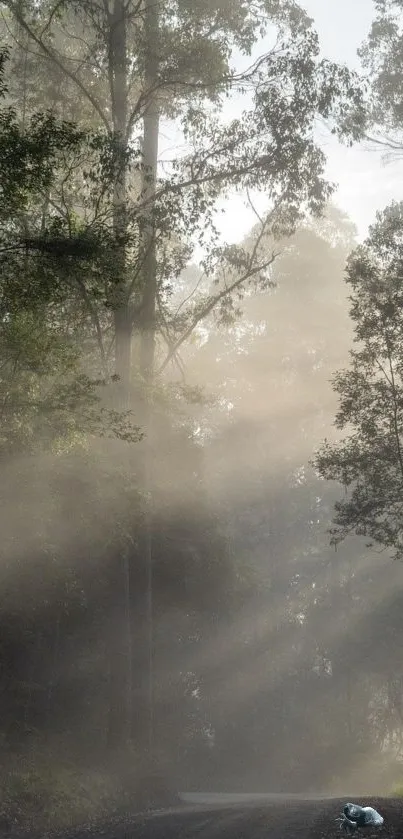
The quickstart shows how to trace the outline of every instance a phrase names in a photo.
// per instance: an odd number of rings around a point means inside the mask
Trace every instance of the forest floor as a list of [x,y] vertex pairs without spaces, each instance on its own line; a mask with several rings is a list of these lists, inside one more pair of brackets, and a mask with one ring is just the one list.
[[[343,835],[336,820],[345,803],[345,799],[331,799],[299,800],[282,798],[263,804],[254,803],[241,805],[192,807],[188,806],[136,816],[113,825],[103,825],[102,829],[86,827],[74,832],[69,839],[142,839],[340,839]],[[403,799],[373,798],[369,799],[359,799],[359,804],[374,806],[385,819],[384,826],[376,831],[372,829],[359,830],[355,835],[359,839],[403,839]]]

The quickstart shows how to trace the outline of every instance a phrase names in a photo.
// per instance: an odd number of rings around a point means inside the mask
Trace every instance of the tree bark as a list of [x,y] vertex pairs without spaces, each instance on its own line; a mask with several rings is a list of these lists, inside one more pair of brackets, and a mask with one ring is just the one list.
[[120,380],[119,393],[119,408],[126,409],[130,407],[130,383],[132,326],[130,314],[130,304],[126,273],[126,252],[125,239],[127,228],[126,202],[127,198],[127,172],[126,161],[128,108],[127,95],[127,17],[123,0],[114,0],[113,10],[109,19],[109,71],[114,139],[116,144],[115,177],[113,196],[113,226],[116,249],[116,288],[114,304],[115,348],[115,371]]
[[108,585],[110,594],[108,598],[110,618],[108,628],[109,676],[109,704],[108,725],[106,745],[110,755],[120,754],[128,744],[130,738],[131,690],[130,678],[131,670],[131,629],[128,618],[128,600],[127,587],[129,583],[129,576],[126,565],[127,561],[122,548],[110,560],[109,566]]
[[[153,653],[152,548],[152,524],[150,471],[152,456],[151,426],[152,418],[148,394],[154,375],[157,281],[157,266],[154,215],[152,198],[156,190],[159,123],[158,102],[154,94],[158,69],[157,39],[158,31],[158,11],[154,0],[146,0],[144,8],[144,35],[145,43],[144,90],[147,103],[143,118],[143,147],[142,192],[149,208],[142,231],[143,260],[141,313],[136,326],[139,331],[139,364],[143,387],[135,407],[137,419],[147,434],[139,452],[138,476],[145,499],[142,522],[138,526],[136,536],[137,545],[131,556],[131,560],[121,571],[124,575],[124,594],[121,583],[115,579],[117,603],[125,598],[125,607],[121,613],[120,642],[127,655],[122,654],[115,628],[111,635],[111,695],[109,743],[111,748],[124,747],[124,740],[131,739],[140,753],[152,763],[154,747]],[[127,191],[126,170],[123,165],[115,183],[114,198],[114,231],[117,244],[122,240],[122,246],[118,248],[116,306],[114,315],[116,372],[119,377],[119,408],[131,408],[131,346],[133,329],[126,271],[124,236],[126,232],[126,217],[125,206]],[[126,27],[124,5],[121,0],[116,0],[111,23],[111,47],[110,51],[114,132],[125,150],[127,124]]]
[[[116,167],[113,195],[113,228],[116,251],[116,283],[114,299],[115,371],[118,378],[116,396],[116,406],[118,410],[128,410],[131,406],[131,359],[132,327],[127,279],[126,250],[125,240],[127,229],[126,203],[127,199],[127,173],[126,162],[128,106],[127,97],[127,16],[123,0],[114,0],[113,9],[109,14],[109,73],[113,128],[116,153],[115,163]],[[107,744],[109,752],[119,753],[127,747],[130,736],[130,727],[132,700],[131,670],[132,666],[132,629],[129,617],[131,576],[128,562],[123,544],[113,560],[109,584],[110,589],[109,664],[109,680],[110,684]]]
[[[142,732],[141,750],[147,755],[150,771],[154,770],[154,664],[153,593],[153,519],[152,504],[153,420],[150,402],[150,388],[154,375],[157,285],[157,261],[153,198],[156,190],[157,178],[159,123],[159,104],[155,93],[158,74],[158,8],[154,0],[145,0],[144,34],[145,38],[145,87],[147,102],[143,122],[143,164],[142,193],[149,208],[144,224],[143,236],[144,254],[142,300],[141,320],[139,324],[140,334],[139,363],[143,386],[140,421],[147,435],[142,445],[141,479],[144,488],[145,504],[143,519],[138,536],[139,587],[137,606],[142,627],[140,631],[143,639],[143,654],[138,673],[134,673],[135,687],[138,697],[136,721],[137,737]],[[141,718],[138,713],[143,706],[143,724],[139,725]]]

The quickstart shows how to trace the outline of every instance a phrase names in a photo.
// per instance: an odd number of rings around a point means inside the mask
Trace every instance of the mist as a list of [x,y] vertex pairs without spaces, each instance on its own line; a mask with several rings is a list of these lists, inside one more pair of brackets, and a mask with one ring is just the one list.
[[[57,830],[127,814],[182,807],[190,794],[255,794],[339,797],[392,795],[402,780],[401,561],[391,561],[399,547],[399,498],[387,496],[399,468],[401,403],[385,397],[368,432],[354,406],[373,385],[372,360],[389,358],[388,386],[400,395],[400,282],[393,283],[401,261],[399,204],[367,230],[389,199],[399,200],[400,115],[385,102],[367,53],[355,55],[376,16],[368,0],[368,22],[354,20],[347,45],[335,29],[334,44],[315,3],[167,3],[89,3],[0,3],[2,38],[0,100],[0,259],[0,430],[1,482],[0,641],[2,676],[0,785],[6,830]],[[371,502],[371,434],[387,451],[370,528],[359,503]],[[391,319],[360,360],[355,391],[337,372],[352,369],[380,312]],[[381,166],[383,132],[392,131],[396,159],[384,186]],[[339,453],[352,427],[358,445],[344,461]],[[374,189],[363,207],[362,170],[370,173]],[[367,160],[370,130],[381,148]],[[365,306],[366,322],[357,333],[358,309]],[[324,440],[335,461],[320,461]],[[365,436],[365,458],[355,454]],[[368,100],[362,78],[374,87]],[[335,519],[343,537],[332,537]]]

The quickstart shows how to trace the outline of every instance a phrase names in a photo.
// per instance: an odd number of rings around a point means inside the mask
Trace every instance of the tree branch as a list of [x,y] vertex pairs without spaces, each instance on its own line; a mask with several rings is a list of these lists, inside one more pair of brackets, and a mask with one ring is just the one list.
[[396,396],[396,385],[392,359],[392,353],[388,336],[385,327],[385,342],[387,347],[389,368],[392,387],[392,397],[393,405],[392,403],[393,426],[399,464],[401,477],[403,480],[403,457],[400,436],[398,417],[398,406]]
[[67,280],[68,284],[72,287],[76,286],[79,290],[81,296],[86,309],[94,326],[99,350],[100,354],[102,367],[104,376],[107,377],[108,373],[107,361],[103,338],[102,330],[96,308],[93,304],[88,294],[83,281],[78,277],[76,277],[72,280]]
[[179,305],[176,310],[173,316],[173,319],[177,319],[176,318],[183,307],[194,296],[198,289],[201,283],[206,277],[206,273],[207,272],[203,271],[196,284],[192,291],[188,295]]
[[65,2],[65,0],[58,0],[54,7],[51,11],[48,19],[46,23],[42,29],[40,33],[40,38],[41,40],[43,36],[48,29],[49,29],[53,19],[58,10]]
[[273,251],[270,258],[263,263],[253,267],[258,248],[270,222],[275,214],[285,195],[281,195],[272,210],[262,222],[260,230],[253,247],[249,260],[249,267],[247,271],[239,277],[231,284],[223,289],[219,293],[209,300],[205,307],[195,316],[189,326],[179,338],[175,342],[159,369],[156,373],[161,374],[173,357],[179,348],[190,336],[198,324],[209,315],[220,301],[231,294],[244,283],[260,272],[271,266],[280,253]]
[[192,186],[202,186],[211,183],[245,175],[259,168],[263,168],[269,164],[269,155],[264,155],[248,164],[243,166],[234,166],[222,171],[214,171],[202,177],[198,178],[191,177],[181,182],[175,183],[167,184],[162,187],[151,196],[146,198],[135,206],[137,211],[146,208],[150,202],[155,201],[168,194],[172,194],[177,193]]
[[238,288],[249,279],[268,267],[273,263],[279,254],[279,252],[273,252],[270,258],[263,263],[248,271],[236,280],[229,286],[210,299],[201,312],[196,315],[189,326],[182,335],[178,338],[157,372],[159,374],[161,374],[179,348],[190,336],[198,324],[210,314],[219,302]]
[[9,0],[5,0],[5,3],[21,27],[27,32],[30,37],[39,47],[44,54],[55,63],[78,88],[81,92],[88,100],[100,118],[109,133],[111,129],[107,118],[94,97],[79,78],[67,68],[53,50],[52,50],[42,41],[41,37],[38,37],[26,21],[21,13],[19,12],[17,4]]
[[165,335],[161,328],[161,333],[164,340],[168,348],[169,352],[173,351],[173,359],[176,363],[180,373],[183,381],[185,381],[185,371],[183,363],[177,351],[173,349],[174,343],[174,339],[170,335],[169,323],[168,323],[164,313],[160,294],[157,289],[157,295],[158,309],[165,331]]

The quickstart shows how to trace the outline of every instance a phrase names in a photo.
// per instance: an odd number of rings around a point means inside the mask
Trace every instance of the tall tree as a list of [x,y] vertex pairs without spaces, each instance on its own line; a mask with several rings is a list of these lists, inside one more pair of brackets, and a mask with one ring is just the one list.
[[[114,236],[122,251],[120,261],[125,276],[117,276],[115,295],[116,371],[123,381],[127,380],[130,354],[129,345],[133,328],[140,328],[144,368],[144,346],[150,344],[150,305],[155,309],[158,284],[150,269],[150,236],[162,244],[175,228],[179,235],[195,233],[207,225],[217,198],[227,186],[268,187],[271,198],[280,202],[289,224],[294,222],[304,201],[313,209],[319,209],[329,190],[322,176],[324,158],[311,141],[310,131],[316,112],[328,116],[340,112],[337,130],[345,137],[357,136],[362,125],[363,111],[352,125],[348,113],[360,100],[360,90],[351,86],[348,71],[317,59],[318,43],[310,21],[294,2],[261,2],[255,7],[240,1],[237,11],[216,1],[207,12],[183,3],[166,8],[158,18],[156,5],[94,2],[61,4],[43,3],[22,6],[11,1],[4,4],[43,58],[44,66],[64,76],[75,99],[77,89],[92,109],[93,120],[107,130],[115,152],[114,209]],[[176,114],[189,141],[194,143],[196,152],[174,162],[174,176],[160,179],[156,194],[158,115]],[[224,127],[202,107],[210,99],[222,105],[224,95],[247,84],[255,90],[253,106],[243,118]],[[277,45],[252,68],[239,76],[230,67],[231,49],[250,50],[260,27],[276,25],[279,37]],[[130,194],[128,148],[136,129],[141,127],[142,177],[134,203]],[[134,226],[143,240],[135,265],[127,263],[127,237]],[[181,257],[175,253],[176,263],[163,266],[175,277],[190,255],[186,248]],[[62,51],[63,39],[71,44],[78,69],[73,72]],[[259,274],[262,265],[256,260],[243,271],[244,281]],[[71,101],[62,96],[59,107],[71,112]],[[220,251],[216,258],[234,261],[234,254]],[[69,39],[64,28],[73,21],[73,34]],[[348,110],[341,118],[341,107],[343,100]],[[277,217],[266,222],[266,227],[279,222]],[[108,78],[108,86],[102,85],[97,95],[102,78]],[[198,60],[194,62],[194,46],[197,42]],[[78,27],[84,30],[86,39],[76,32]]]
[[[216,307],[231,309],[234,295],[240,295],[250,282],[266,285],[275,254],[261,256],[263,238],[291,230],[305,210],[319,213],[331,190],[324,178],[324,157],[311,138],[316,114],[333,118],[337,134],[351,141],[360,135],[364,117],[360,90],[348,70],[318,59],[318,40],[308,17],[293,0],[261,0],[254,4],[241,0],[235,5],[216,0],[207,6],[175,1],[161,9],[150,0],[143,3],[91,0],[84,2],[6,2],[2,3],[7,22],[15,22],[14,37],[24,36],[37,57],[30,63],[37,79],[47,75],[60,85],[60,102],[52,91],[52,107],[70,117],[82,117],[77,110],[77,92],[83,102],[83,123],[98,130],[103,162],[95,173],[82,169],[87,184],[86,205],[90,204],[90,230],[102,222],[109,248],[102,271],[109,277],[106,301],[112,315],[114,347],[113,369],[120,408],[135,405],[140,420],[150,433],[151,416],[147,399],[157,376],[178,360],[179,350],[198,326]],[[270,205],[251,250],[219,246],[214,236],[213,215],[219,199],[231,188],[266,190]],[[175,319],[166,318],[166,301],[198,238],[207,250],[205,269],[209,276],[219,278],[218,286],[196,305],[191,301]],[[175,117],[191,150],[173,160],[167,175],[157,169],[160,118]],[[136,611],[140,613],[151,606],[151,531],[146,512],[143,539],[138,539],[136,559],[143,569],[138,588],[144,596]],[[277,35],[274,47],[240,75],[230,65],[235,48],[247,56],[258,36],[273,26]],[[77,212],[79,192],[73,179],[48,200],[68,231]],[[219,117],[227,94],[249,87],[252,101],[241,118],[227,123]],[[119,549],[116,584],[118,603],[132,591],[130,564]],[[114,713],[116,741],[126,739],[128,710],[117,708]],[[111,655],[111,660],[122,663],[120,677],[123,695],[129,678],[122,655]],[[102,325],[94,299],[82,285],[77,291],[89,298],[96,324]],[[100,294],[95,278],[90,288]],[[106,188],[99,182],[107,173]],[[29,99],[24,88],[25,108]],[[130,642],[126,659],[130,663]]]
[[338,440],[325,443],[316,457],[315,464],[321,477],[342,483],[346,490],[346,496],[336,504],[335,528],[331,532],[335,545],[351,532],[367,537],[371,542],[391,550],[397,558],[403,554],[401,489],[403,477],[402,434],[403,386],[402,260],[403,205],[394,203],[378,216],[363,245],[354,251],[348,260],[347,281],[351,290],[351,316],[358,348],[351,351],[351,366],[337,373],[334,379],[334,389],[340,400],[335,422],[336,428],[343,433]]
[[376,15],[367,39],[358,52],[369,81],[368,110],[368,124],[367,129],[370,136],[385,149],[386,154],[392,158],[401,155],[403,147],[403,110],[400,93],[403,80],[403,36],[402,17],[403,5],[401,0],[374,0]]

